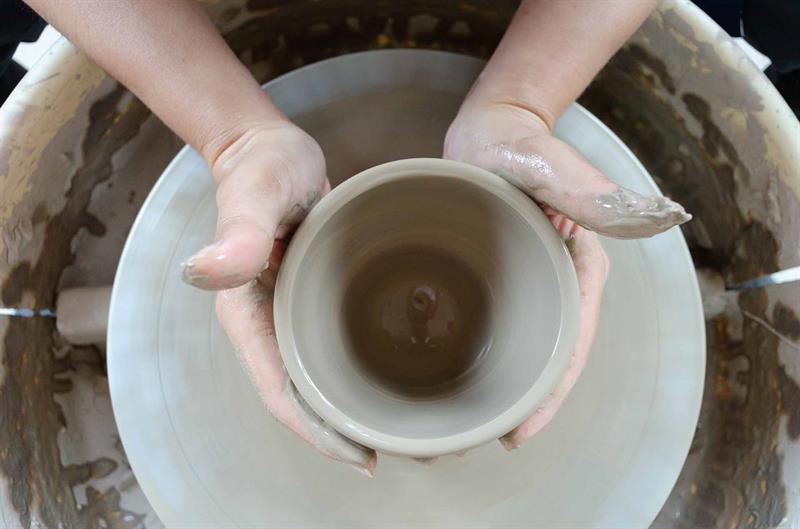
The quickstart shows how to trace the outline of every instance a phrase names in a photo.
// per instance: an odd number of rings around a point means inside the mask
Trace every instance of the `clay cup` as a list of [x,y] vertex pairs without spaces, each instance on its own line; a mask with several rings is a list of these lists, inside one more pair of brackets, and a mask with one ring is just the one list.
[[278,344],[289,376],[312,409],[339,432],[361,444],[385,453],[414,457],[432,457],[472,448],[504,435],[533,413],[552,391],[568,366],[578,331],[579,292],[570,253],[542,211],[531,199],[497,175],[470,165],[452,161],[420,158],[396,161],[373,167],[345,181],[320,201],[297,230],[287,250],[277,280],[274,306]]

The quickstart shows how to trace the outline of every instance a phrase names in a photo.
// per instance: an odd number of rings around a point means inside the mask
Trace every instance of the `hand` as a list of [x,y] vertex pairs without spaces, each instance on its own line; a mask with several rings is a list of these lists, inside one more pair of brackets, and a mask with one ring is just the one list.
[[283,366],[276,338],[273,317],[274,280],[285,248],[285,240],[310,209],[330,188],[326,175],[325,162],[321,149],[310,136],[286,120],[277,120],[249,126],[220,149],[220,153],[208,160],[218,185],[217,202],[219,212],[216,241],[193,256],[182,267],[185,282],[204,289],[219,290],[216,305],[217,316],[266,408],[278,420],[328,457],[348,463],[371,476],[377,460],[375,452],[350,441],[330,427],[306,405],[291,382]]
[[587,162],[571,147],[553,136],[546,121],[536,114],[523,108],[507,104],[472,106],[467,102],[449,129],[445,143],[444,157],[468,162],[491,171],[505,178],[541,204],[548,205],[588,229],[614,238],[635,238],[650,237],[691,219],[682,206],[665,197],[641,195],[615,184]]
[[553,418],[580,375],[588,358],[598,321],[602,295],[609,267],[608,259],[594,231],[614,237],[629,238],[652,236],[691,218],[680,205],[662,197],[645,197],[616,185],[585,161],[569,146],[552,136],[546,121],[527,109],[507,104],[473,105],[468,98],[449,130],[445,142],[444,157],[472,163],[500,175],[544,206],[549,218],[564,240],[570,245],[579,285],[580,297],[580,323],[578,337],[568,369],[553,392],[537,412],[500,440],[507,449],[513,449],[538,432]]

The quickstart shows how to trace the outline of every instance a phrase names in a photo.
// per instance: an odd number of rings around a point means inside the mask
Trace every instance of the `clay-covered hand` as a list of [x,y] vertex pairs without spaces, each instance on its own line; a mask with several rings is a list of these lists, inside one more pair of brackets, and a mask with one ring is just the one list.
[[500,440],[507,449],[513,449],[538,432],[553,418],[580,375],[587,361],[597,327],[603,290],[608,272],[608,259],[595,232],[614,237],[631,238],[652,236],[691,218],[680,205],[662,197],[643,196],[614,184],[582,158],[576,151],[552,135],[548,124],[536,114],[523,108],[504,104],[473,107],[468,100],[449,129],[445,143],[445,157],[474,164],[502,176],[541,204],[553,224],[570,247],[578,279],[580,295],[580,322],[577,342],[567,371],[543,406],[528,419]]
[[613,183],[581,157],[574,149],[551,134],[550,126],[539,115],[524,108],[507,104],[471,105],[467,102],[461,110],[448,131],[445,143],[445,157],[470,163],[484,168],[502,176],[541,204],[549,206],[586,228],[606,236],[618,238],[638,238],[652,236],[691,219],[682,206],[667,198],[656,196],[644,196]]
[[183,263],[183,275],[185,282],[204,289],[219,290],[216,304],[217,316],[265,406],[274,417],[328,457],[348,463],[371,476],[376,463],[375,452],[352,442],[329,427],[309,408],[296,391],[283,366],[276,339],[273,318],[273,287],[286,239],[311,208],[330,188],[326,175],[325,161],[320,147],[308,134],[286,120],[274,120],[250,126],[220,147],[218,155],[207,157],[218,186],[217,195],[218,216],[216,241]]

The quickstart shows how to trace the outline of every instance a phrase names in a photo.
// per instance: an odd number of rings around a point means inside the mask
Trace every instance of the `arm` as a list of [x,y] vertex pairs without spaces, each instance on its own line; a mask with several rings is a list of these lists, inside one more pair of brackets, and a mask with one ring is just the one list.
[[200,153],[212,167],[221,152],[252,123],[283,119],[282,115],[224,41],[199,5],[190,1],[139,0],[135,1],[73,1],[27,0],[28,4],[85,52],[111,75],[124,84],[173,130]]
[[375,452],[355,444],[334,431],[297,399],[282,365],[272,321],[272,287],[283,243],[275,240],[287,235],[316,201],[329,189],[322,152],[316,142],[282,115],[222,39],[201,8],[190,0],[28,0],[31,6],[110,73],[129,88],[167,124],[205,158],[218,185],[216,198],[219,212],[216,241],[184,262],[183,277],[188,283],[204,289],[223,290],[217,297],[217,316],[263,403],[273,416],[327,456],[350,464],[369,475],[377,464]]
[[265,268],[274,239],[282,236],[326,189],[325,165],[321,150],[314,140],[286,119],[227,45],[199,5],[189,0],[158,0],[72,1],[28,0],[29,4],[111,74],[129,88],[171,128],[204,157],[218,185],[217,202],[219,211],[217,240],[184,263],[184,279],[195,286],[207,289],[231,288],[253,280]]
[[502,103],[526,108],[538,116],[551,128],[557,118],[582,92],[597,73],[642,23],[658,4],[660,0],[595,0],[524,0],[502,40],[469,97],[470,102],[476,104]]
[[572,241],[572,253],[580,290],[581,304],[579,334],[568,369],[544,405],[529,418],[500,440],[507,449],[516,448],[547,425],[555,415],[576,382],[588,360],[600,316],[603,290],[610,265],[596,232],[615,237],[628,238],[652,236],[690,219],[681,206],[664,197],[639,195],[610,181],[569,146],[551,134],[555,121],[573,100],[579,96],[599,70],[636,29],[657,4],[657,0],[523,0],[505,36],[464,102],[448,132],[445,144],[445,156],[475,164],[501,175],[542,205],[562,238]]
[[691,219],[680,205],[664,197],[644,196],[623,188],[609,180],[569,146],[551,135],[555,120],[584,89],[599,70],[657,4],[655,0],[628,1],[524,0],[496,51],[468,95],[447,134],[444,156],[480,166],[501,175],[539,202],[548,205],[585,227],[604,235],[621,238],[650,237]]

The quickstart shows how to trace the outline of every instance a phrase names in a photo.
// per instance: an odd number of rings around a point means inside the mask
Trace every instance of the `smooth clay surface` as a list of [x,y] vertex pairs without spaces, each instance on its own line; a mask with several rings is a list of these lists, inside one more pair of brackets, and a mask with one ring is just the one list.
[[[214,183],[201,157],[187,148],[173,161],[147,200],[121,260],[111,310],[108,350],[109,375],[116,419],[128,459],[159,517],[170,527],[528,527],[645,527],[654,519],[674,485],[695,432],[704,379],[705,351],[702,310],[690,256],[679,229],[642,241],[602,240],[612,264],[592,355],[580,379],[554,421],[521,448],[510,453],[494,442],[460,456],[445,456],[429,467],[404,458],[383,457],[372,480],[339,463],[326,460],[269,417],[214,317],[214,295],[188,286],[180,280],[179,263],[215,236]],[[267,89],[286,113],[297,118],[322,144],[333,183],[386,160],[440,155],[445,129],[482,65],[480,61],[447,53],[393,50],[346,56],[304,67],[271,83]],[[579,106],[571,106],[556,124],[555,133],[618,183],[642,193],[658,193],[658,189],[634,156],[609,130]],[[360,111],[347,122],[315,120],[314,115],[337,115],[336,106],[360,100]]]
[[552,391],[568,365],[577,334],[578,316],[578,287],[573,265],[565,246],[540,209],[521,192],[496,175],[466,164],[447,160],[418,158],[393,162],[374,167],[342,183],[316,206],[291,241],[278,276],[275,303],[277,337],[287,370],[309,404],[326,422],[361,444],[397,455],[432,457],[467,449],[501,437],[533,413]]

